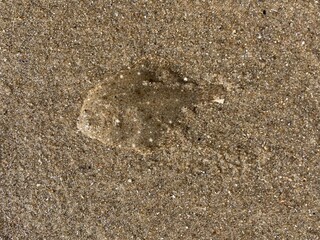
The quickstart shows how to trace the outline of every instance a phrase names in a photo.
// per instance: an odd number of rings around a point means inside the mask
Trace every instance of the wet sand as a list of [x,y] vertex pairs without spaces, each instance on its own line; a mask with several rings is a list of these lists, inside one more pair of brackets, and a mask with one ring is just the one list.
[[[0,1],[0,239],[319,239],[320,225],[320,113],[320,1],[228,1],[127,1],[35,1]],[[155,56],[169,61],[175,69],[204,89],[217,84],[226,90],[214,101],[201,101],[184,117],[185,131],[174,131],[166,136],[164,146],[144,155],[132,150],[109,146],[82,134],[77,127],[80,110],[90,90],[146,56]],[[213,98],[209,90],[206,97]]]

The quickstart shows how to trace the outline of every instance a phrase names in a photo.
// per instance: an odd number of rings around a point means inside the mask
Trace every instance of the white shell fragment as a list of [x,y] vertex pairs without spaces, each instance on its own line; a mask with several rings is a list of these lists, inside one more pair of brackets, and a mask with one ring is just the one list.
[[225,99],[218,99],[220,98],[214,100],[215,103],[224,104]]

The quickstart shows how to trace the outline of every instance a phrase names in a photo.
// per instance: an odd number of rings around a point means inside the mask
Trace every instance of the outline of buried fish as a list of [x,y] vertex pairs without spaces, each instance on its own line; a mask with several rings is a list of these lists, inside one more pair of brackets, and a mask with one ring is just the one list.
[[[206,101],[218,93],[214,88],[209,87],[210,91],[202,89],[196,82],[188,80],[186,77],[182,77],[179,71],[173,69],[172,64],[162,59],[154,57],[146,57],[136,63],[133,68],[127,68],[114,75],[108,77],[106,81],[96,86],[90,90],[82,106],[77,124],[78,129],[86,136],[99,141],[111,147],[130,149],[134,149],[143,154],[151,153],[154,149],[166,147],[164,143],[165,136],[172,131],[176,131],[185,128],[183,117],[186,110],[193,111],[197,103]],[[208,100],[212,102],[218,102],[215,100]]]

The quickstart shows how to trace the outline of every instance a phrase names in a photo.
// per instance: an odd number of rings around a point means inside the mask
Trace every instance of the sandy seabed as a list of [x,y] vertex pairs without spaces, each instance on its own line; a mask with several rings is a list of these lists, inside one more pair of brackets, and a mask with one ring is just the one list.
[[[236,239],[320,239],[320,57],[320,2],[315,0],[277,1],[197,1],[40,1],[4,1],[0,2],[0,239]],[[214,101],[199,101],[184,118],[184,130],[168,134],[164,140],[165,144],[145,155],[133,150],[108,145],[84,135],[76,126],[81,108],[90,90],[145,56],[154,56],[170,62],[175,69],[202,89],[207,90],[205,97],[209,99],[217,95]],[[209,92],[213,85],[224,89],[221,94]]]

